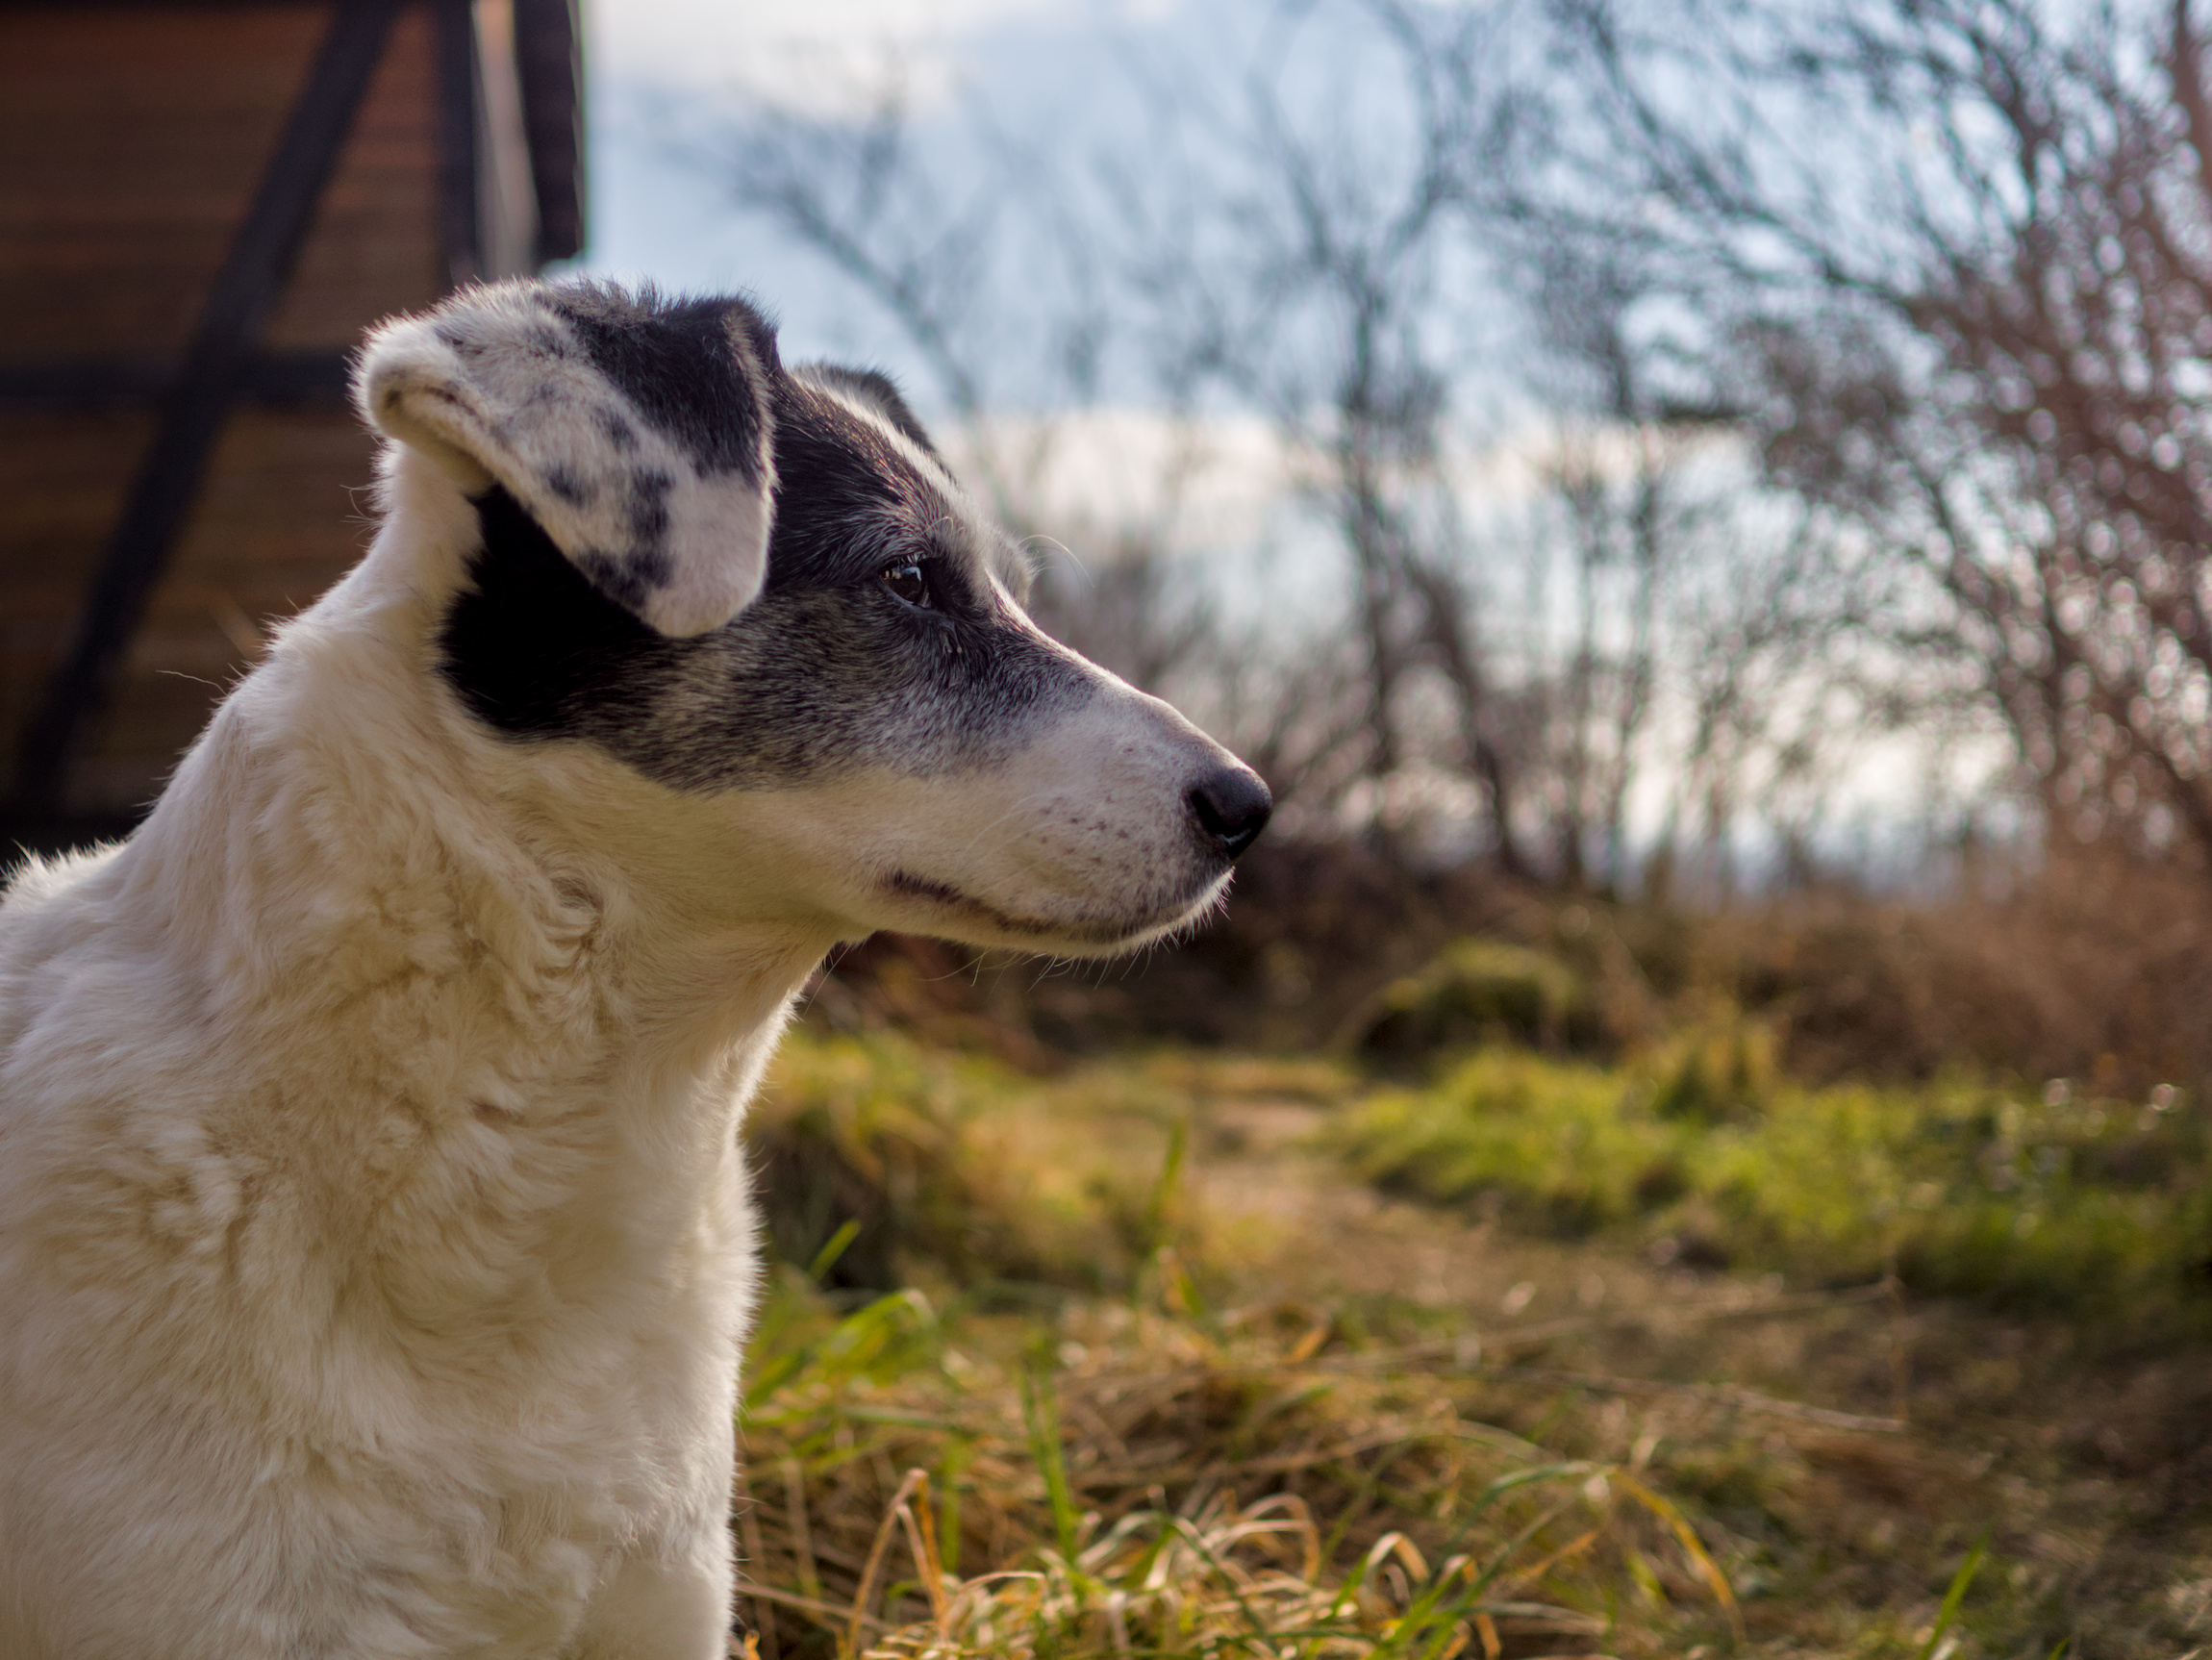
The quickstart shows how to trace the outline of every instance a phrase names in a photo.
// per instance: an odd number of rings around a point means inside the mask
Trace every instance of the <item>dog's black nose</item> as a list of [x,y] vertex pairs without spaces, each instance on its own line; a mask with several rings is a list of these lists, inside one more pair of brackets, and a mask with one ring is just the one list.
[[1193,786],[1188,798],[1199,825],[1233,860],[1256,840],[1271,815],[1272,801],[1269,789],[1256,773],[1243,767],[1227,767]]

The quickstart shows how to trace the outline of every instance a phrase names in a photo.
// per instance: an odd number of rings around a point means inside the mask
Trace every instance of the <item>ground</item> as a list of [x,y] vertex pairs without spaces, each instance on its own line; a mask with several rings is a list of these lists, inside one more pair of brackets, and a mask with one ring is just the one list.
[[[905,1652],[1618,1655],[2174,1657],[2212,1642],[2212,1349],[2165,1318],[2139,1337],[2091,1314],[1928,1295],[1892,1278],[1705,1266],[1677,1240],[1598,1230],[1571,1241],[1528,1228],[1506,1202],[1440,1204],[1385,1194],[1346,1155],[1343,1125],[1377,1086],[1333,1064],[1152,1053],[1028,1080],[990,1062],[802,1033],[763,1107],[764,1133],[808,1121],[883,1192],[904,1290],[823,1289],[836,1264],[787,1270],[757,1346],[742,1539],[756,1562],[758,1638],[781,1656],[878,1644]],[[988,1283],[976,1265],[1012,1260],[1037,1278]],[[944,1217],[971,1232],[968,1248],[942,1239]]]

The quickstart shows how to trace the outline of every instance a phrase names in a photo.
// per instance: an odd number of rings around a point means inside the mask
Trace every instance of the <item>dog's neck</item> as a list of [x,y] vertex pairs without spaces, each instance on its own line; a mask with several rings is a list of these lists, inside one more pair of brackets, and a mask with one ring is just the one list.
[[[700,1238],[743,1234],[739,1118],[772,1050],[792,996],[830,941],[803,918],[748,917],[742,903],[695,903],[577,839],[576,813],[517,790],[496,752],[452,724],[402,642],[380,656],[356,638],[324,651],[316,631],[362,620],[317,608],[223,708],[144,826],[98,877],[109,924],[130,935],[129,960],[164,962],[156,991],[177,1003],[168,1025],[215,1035],[182,1087],[211,1100],[207,1133],[246,1156],[293,1197],[261,1214],[290,1219],[270,1258],[302,1264],[300,1320],[372,1319],[424,1366],[503,1368],[560,1309],[616,1311],[657,1285],[690,1283]],[[378,1288],[367,1303],[345,1302],[347,1285]],[[331,700],[345,700],[346,720],[327,720]]]
[[734,874],[669,869],[656,850],[708,840],[673,818],[708,808],[677,800],[645,802],[616,762],[578,746],[521,748],[474,725],[442,685],[434,664],[437,617],[457,580],[473,517],[448,485],[421,478],[396,481],[394,510],[369,561],[282,638],[273,655],[228,701],[118,865],[136,924],[159,935],[209,995],[227,1002],[225,1031],[272,1028],[311,1013],[310,1029],[332,1030],[338,1006],[361,1046],[351,1065],[372,1067],[433,1114],[464,1102],[521,1114],[576,1110],[578,1092],[647,1112],[683,1112],[695,1094],[726,1095],[725,1073],[755,1070],[792,993],[835,937],[820,918],[766,904]]

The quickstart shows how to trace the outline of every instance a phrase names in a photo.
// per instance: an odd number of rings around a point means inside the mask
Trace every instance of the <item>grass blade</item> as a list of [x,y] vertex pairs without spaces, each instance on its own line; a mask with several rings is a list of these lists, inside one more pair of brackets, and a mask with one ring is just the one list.
[[861,1231],[862,1224],[858,1219],[849,1219],[836,1230],[816,1254],[806,1269],[806,1277],[817,1284],[821,1283]]
[[1612,1474],[1611,1480],[1664,1522],[1674,1535],[1689,1558],[1727,1613],[1740,1642],[1745,1636],[1744,1620],[1730,1585],[1683,1514],[1670,1501],[1632,1476],[1617,1471]]
[[1054,1387],[1049,1373],[1041,1364],[1023,1368],[1021,1382],[1022,1406],[1031,1453],[1043,1479],[1059,1549],[1072,1570],[1075,1563],[1079,1519],[1067,1475]]
[[1951,1581],[1942,1603],[1933,1629],[1916,1660],[1932,1660],[1943,1639],[1957,1617],[1965,1596],[1984,1561],[1991,1534],[1986,1528],[1969,1551]]

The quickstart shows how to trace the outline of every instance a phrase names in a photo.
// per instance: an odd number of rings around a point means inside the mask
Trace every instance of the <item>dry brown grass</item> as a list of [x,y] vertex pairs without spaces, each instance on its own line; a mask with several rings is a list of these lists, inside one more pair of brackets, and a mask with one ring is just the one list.
[[2064,1076],[2109,1094],[2140,1094],[2161,1081],[2212,1096],[2212,883],[2193,868],[2156,866],[2094,849],[2060,848],[2035,869],[1968,868],[1948,898],[1888,899],[1835,881],[1717,909],[1625,904],[1514,887],[1475,870],[1431,879],[1410,876],[1355,848],[1262,844],[1240,876],[1237,899],[1222,924],[1146,963],[1059,974],[886,936],[842,965],[825,990],[817,1016],[848,1030],[889,1025],[988,1049],[1032,1071],[1048,1072],[1068,1055],[1164,1040],[1285,1051],[1329,1048],[1378,989],[1420,968],[1454,940],[1480,937],[1541,949],[1576,970],[1599,1019],[1590,1044],[1611,1054],[1651,1044],[1718,996],[1778,1026],[1789,1069],[1810,1080],[1924,1078],[1963,1068],[2036,1081]]
[[2212,889],[2196,873],[2074,851],[2027,875],[1938,902],[1878,902],[1841,889],[1810,893],[1707,921],[1682,950],[1681,976],[1726,987],[1747,1006],[1769,1010],[1787,1022],[1792,1067],[1812,1076],[1927,1077],[1966,1067],[2035,1080],[2065,1076],[2107,1093],[2145,1091],[2163,1081],[2206,1094],[2212,1078]]
[[1041,1350],[1029,1322],[984,1320],[950,1330],[915,1297],[897,1295],[833,1323],[788,1301],[770,1348],[812,1330],[805,1364],[777,1382],[747,1417],[751,1499],[742,1521],[764,1654],[852,1649],[946,1656],[1242,1652],[1324,1656],[1485,1654],[1664,1652],[1606,1614],[1611,1588],[1647,1582],[1675,1611],[1674,1629],[1725,1638],[1737,1614],[1724,1572],[1646,1468],[1653,1443],[1618,1459],[1564,1459],[1467,1411],[1467,1379],[1433,1352],[1345,1351],[1322,1326],[1275,1309],[1214,1320],[1115,1303],[1069,1307]]

